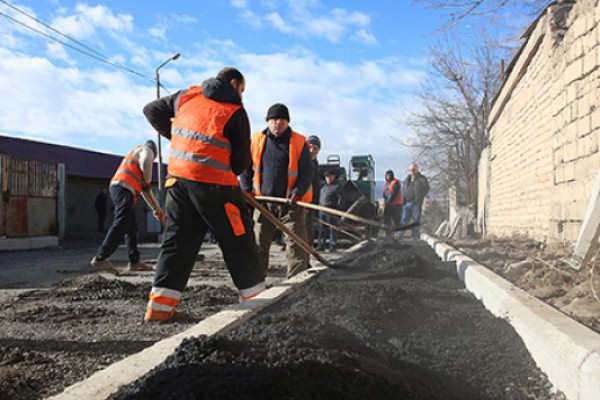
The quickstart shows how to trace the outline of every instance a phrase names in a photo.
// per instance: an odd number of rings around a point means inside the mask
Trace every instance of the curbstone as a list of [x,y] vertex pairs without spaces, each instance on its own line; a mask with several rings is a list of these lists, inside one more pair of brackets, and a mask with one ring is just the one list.
[[433,248],[443,261],[456,261],[457,276],[465,283],[465,287],[493,314],[507,320],[521,337],[531,355],[540,369],[548,375],[549,380],[571,400],[597,400],[600,392],[600,335],[497,275],[487,268],[462,253],[426,234],[422,234],[421,238]]

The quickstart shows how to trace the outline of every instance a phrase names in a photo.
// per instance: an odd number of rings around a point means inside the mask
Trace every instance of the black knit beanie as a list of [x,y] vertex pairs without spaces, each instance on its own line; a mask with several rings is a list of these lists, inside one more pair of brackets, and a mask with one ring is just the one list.
[[285,119],[289,122],[290,120],[288,108],[283,104],[279,103],[276,103],[269,108],[267,113],[266,120],[267,121],[270,119],[281,118]]

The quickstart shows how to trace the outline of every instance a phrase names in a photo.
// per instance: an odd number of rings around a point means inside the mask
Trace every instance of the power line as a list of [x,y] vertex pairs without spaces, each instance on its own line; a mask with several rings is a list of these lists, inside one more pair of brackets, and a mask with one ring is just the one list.
[[63,37],[76,43],[79,45],[105,59],[108,59],[108,57],[92,48],[77,40],[68,35],[64,34],[55,28],[49,25],[19,8],[4,0],[0,0],[0,3],[2,3],[16,11],[24,15],[38,23],[42,25]]
[[[59,43],[74,50],[106,64],[138,76],[150,82],[156,82],[155,79],[123,66],[110,61],[103,55],[92,49],[92,52],[81,49],[73,45],[41,31],[18,20],[0,11],[0,15],[10,20],[15,23],[20,25],[37,33],[42,36]],[[4,0],[0,0],[0,2],[7,4]],[[68,38],[69,37],[61,33],[61,35]],[[85,49],[89,47],[84,45]],[[100,56],[96,55],[100,54]]]

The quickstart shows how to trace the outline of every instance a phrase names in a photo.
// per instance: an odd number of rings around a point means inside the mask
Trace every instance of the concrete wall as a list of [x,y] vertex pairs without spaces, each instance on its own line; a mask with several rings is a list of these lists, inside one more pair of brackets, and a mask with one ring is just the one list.
[[[67,176],[65,211],[65,235],[69,237],[92,237],[100,235],[97,229],[97,216],[94,205],[96,197],[102,187],[108,187],[109,180],[103,179]],[[136,216],[138,227],[138,233],[142,239],[154,239],[157,235],[149,225],[148,217],[149,209],[141,196],[136,207]],[[112,203],[109,196],[109,208],[106,219],[105,226],[107,229],[113,219]],[[155,196],[157,196],[156,188],[153,187]]]
[[540,18],[520,53],[513,62],[513,67],[494,104],[490,120],[491,134],[491,151],[489,175],[489,192],[480,187],[489,198],[489,213],[486,221],[487,233],[501,235],[520,233],[542,240],[575,241],[582,221],[595,177],[600,167],[599,143],[600,139],[600,0],[579,0],[568,14],[563,41],[556,40],[561,31],[556,28],[555,19],[558,8],[554,5]]

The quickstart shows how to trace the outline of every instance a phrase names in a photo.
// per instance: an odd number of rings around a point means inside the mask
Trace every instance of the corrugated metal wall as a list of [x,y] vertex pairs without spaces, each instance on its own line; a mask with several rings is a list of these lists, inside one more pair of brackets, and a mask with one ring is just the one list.
[[19,237],[53,235],[57,235],[57,211],[58,169],[57,165],[15,158],[5,154],[0,154],[0,187],[1,191],[0,210],[0,237]]

